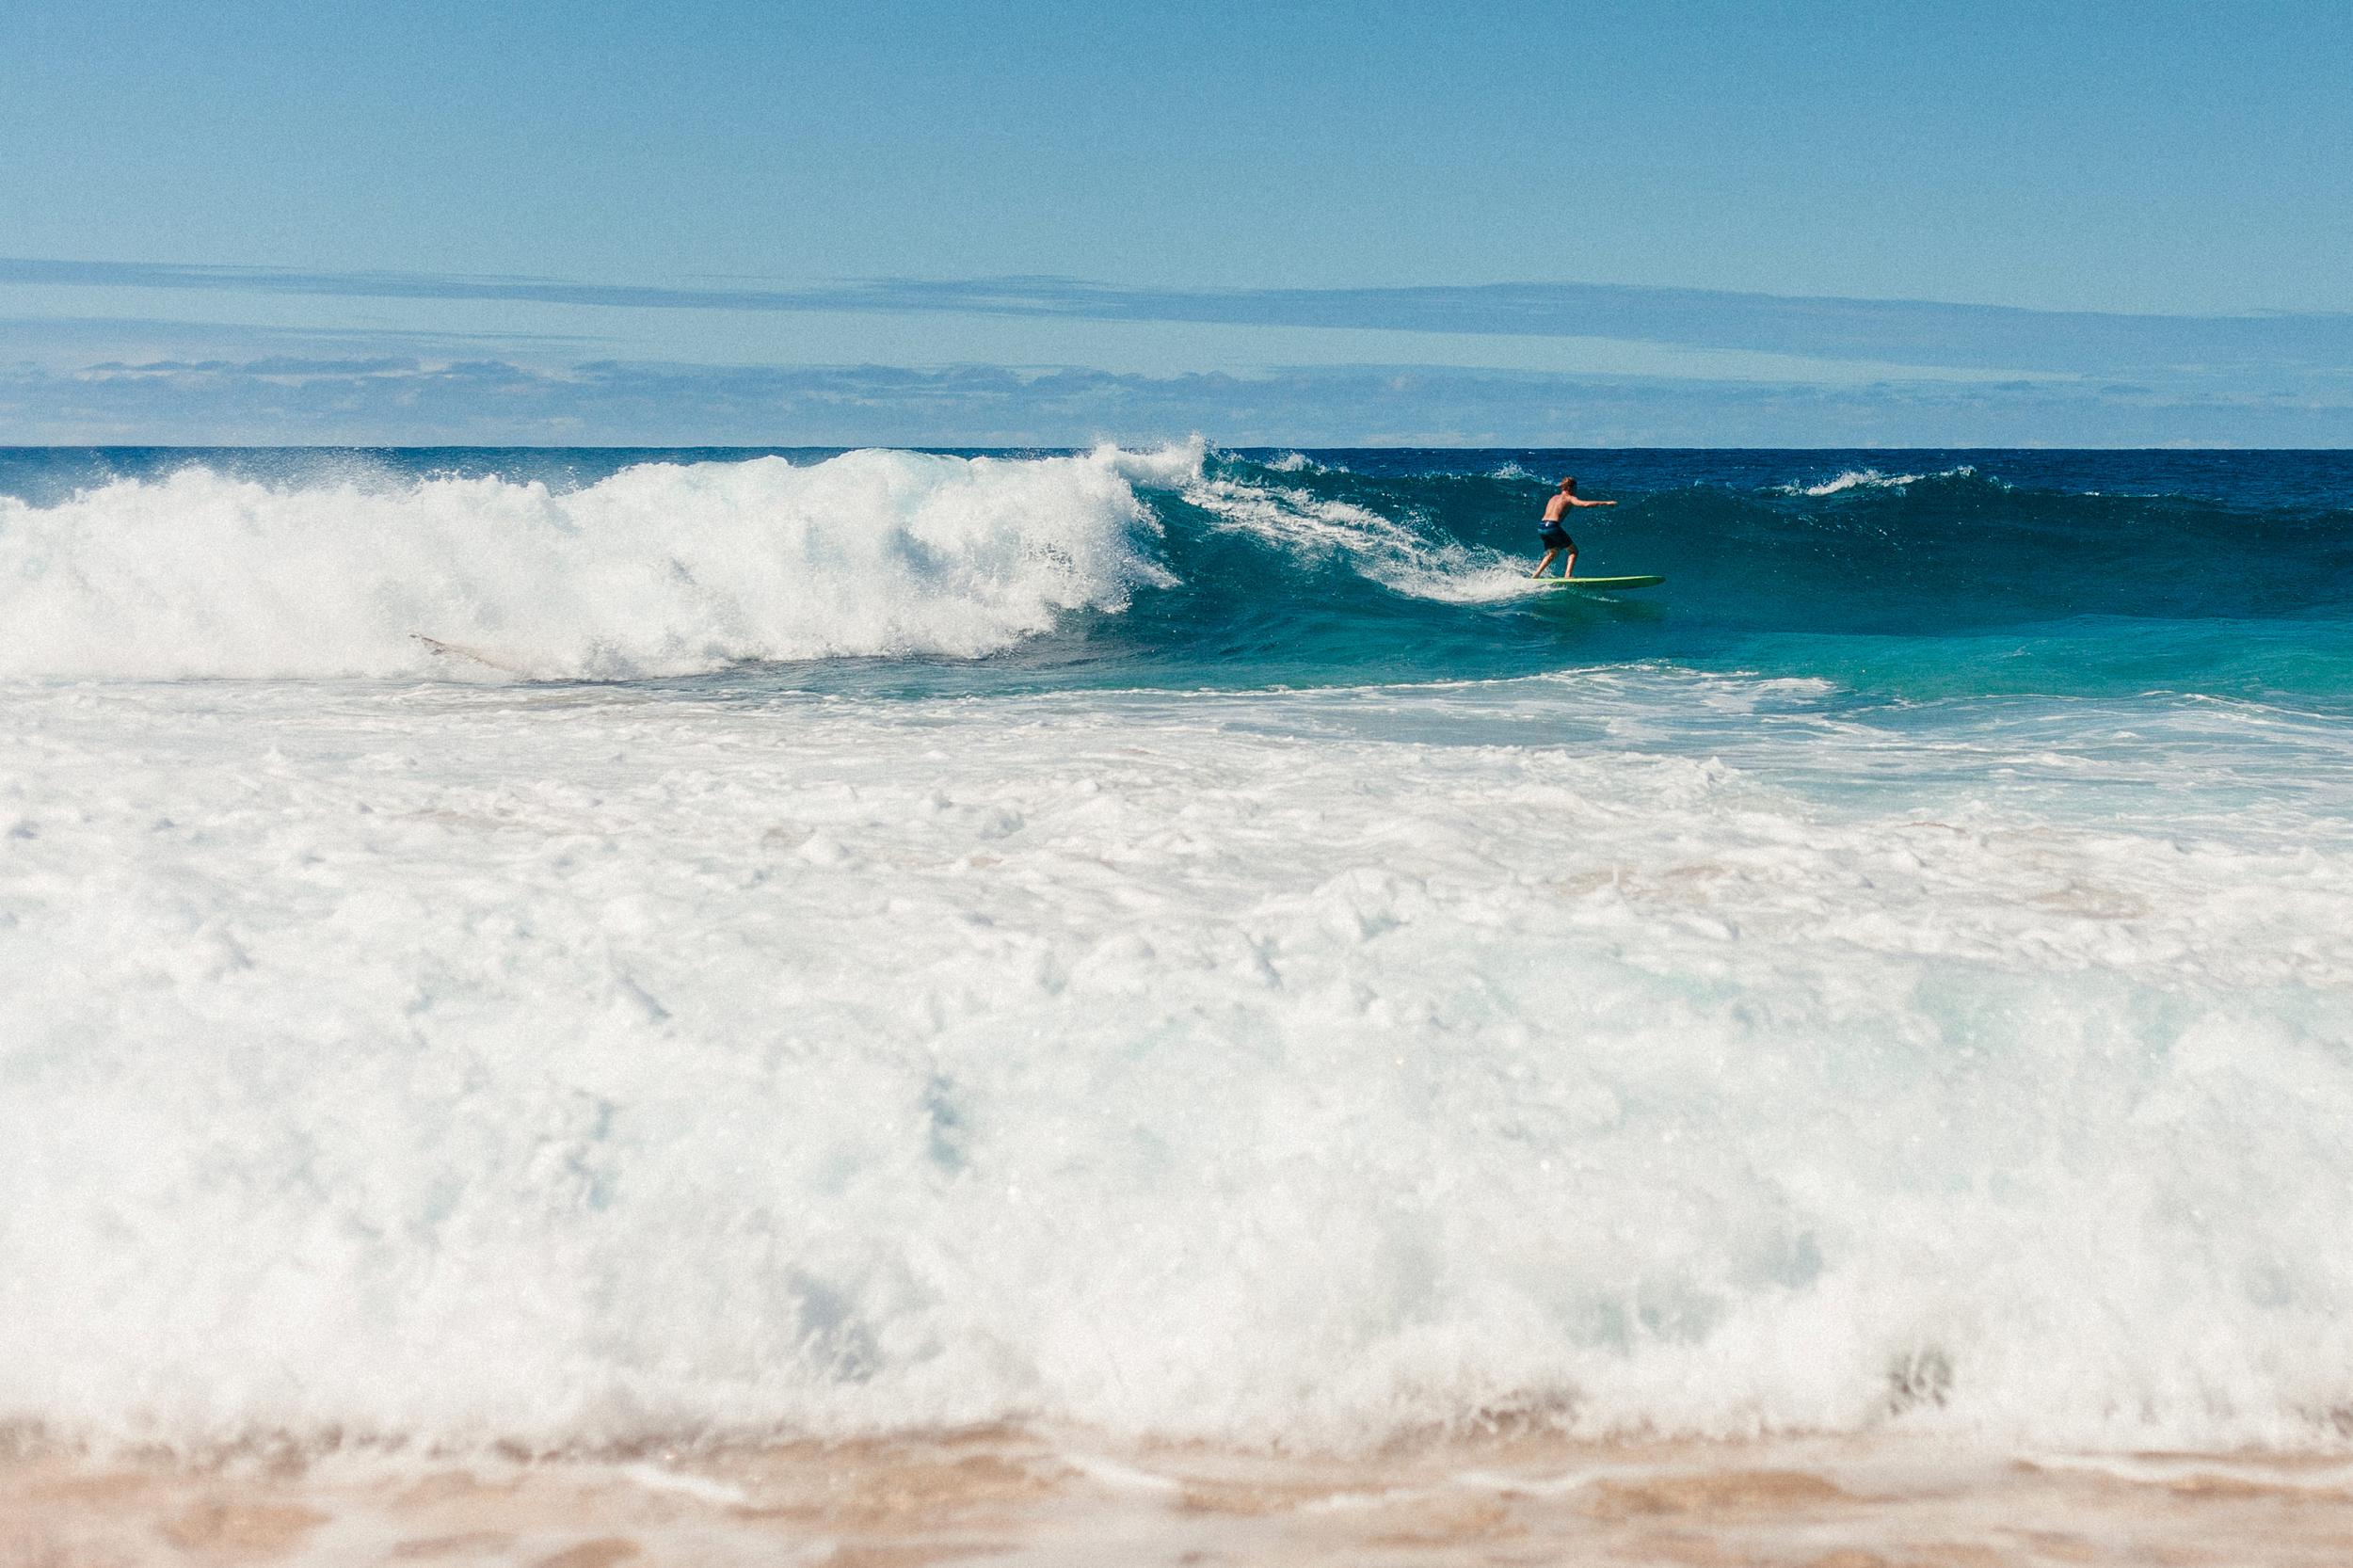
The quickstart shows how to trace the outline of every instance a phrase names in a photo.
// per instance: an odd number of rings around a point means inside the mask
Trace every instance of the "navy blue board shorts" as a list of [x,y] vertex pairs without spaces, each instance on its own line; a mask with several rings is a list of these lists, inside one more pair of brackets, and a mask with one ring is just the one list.
[[1575,550],[1574,541],[1564,530],[1557,525],[1547,524],[1540,527],[1540,541],[1546,550]]

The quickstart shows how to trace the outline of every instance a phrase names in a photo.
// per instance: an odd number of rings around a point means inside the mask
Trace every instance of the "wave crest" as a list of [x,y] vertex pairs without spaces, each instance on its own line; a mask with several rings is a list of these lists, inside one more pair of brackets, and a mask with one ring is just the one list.
[[1977,467],[1966,464],[1931,473],[1926,472],[1887,474],[1877,469],[1847,470],[1827,480],[1810,484],[1793,484],[1772,487],[1770,493],[1796,497],[1821,498],[1855,490],[1881,490],[1904,493],[1910,487],[1931,481],[1968,481],[1981,478]]
[[984,655],[1049,630],[1063,611],[1121,609],[1136,586],[1171,581],[1145,551],[1156,525],[1134,487],[1179,485],[1201,470],[1200,447],[1009,460],[867,450],[799,466],[784,459],[637,465],[575,491],[492,477],[436,477],[388,487],[349,477],[269,484],[194,465],[161,478],[114,480],[46,507],[0,497],[0,665],[9,676],[135,678],[391,676],[422,672],[433,658],[413,633],[491,651],[499,664],[535,676],[603,678],[691,674],[742,662],[854,655]]

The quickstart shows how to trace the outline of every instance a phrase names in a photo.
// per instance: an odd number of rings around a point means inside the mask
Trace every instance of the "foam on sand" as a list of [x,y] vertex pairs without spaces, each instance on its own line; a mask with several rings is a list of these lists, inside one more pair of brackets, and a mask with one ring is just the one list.
[[1529,1433],[1398,1445],[1375,1456],[1273,1455],[1190,1447],[1127,1447],[1080,1433],[996,1428],[832,1443],[777,1444],[535,1462],[482,1457],[421,1464],[371,1456],[296,1464],[77,1464],[46,1454],[0,1457],[0,1535],[32,1562],[104,1562],[126,1568],[219,1560],[321,1564],[453,1560],[507,1568],[597,1568],[648,1561],[752,1568],[786,1561],[973,1563],[1050,1568],[1071,1563],[1238,1560],[1281,1568],[1365,1562],[1795,1563],[2226,1562],[2243,1568],[2338,1561],[2353,1520],[2346,1468],[2237,1454],[2128,1459],[2019,1455],[1917,1439],[1586,1445]]

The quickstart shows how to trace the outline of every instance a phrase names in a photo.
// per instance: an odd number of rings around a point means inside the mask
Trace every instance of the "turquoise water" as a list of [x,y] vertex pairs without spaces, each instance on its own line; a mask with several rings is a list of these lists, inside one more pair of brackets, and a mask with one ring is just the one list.
[[1915,698],[1979,694],[2116,695],[2154,689],[2336,704],[2353,690],[2353,461],[2341,455],[1534,453],[1324,455],[1334,469],[1278,474],[1238,457],[1227,468],[1240,484],[1279,487],[1409,521],[1439,549],[1459,543],[1533,560],[1532,526],[1556,473],[1577,472],[1583,494],[1621,504],[1574,515],[1583,573],[1666,573],[1664,586],[1610,600],[1507,600],[1465,607],[1391,593],[1357,574],[1344,546],[1320,560],[1213,530],[1178,498],[1154,498],[1171,523],[1170,555],[1191,590],[1142,604],[1115,632],[1122,659],[1183,665],[1182,679],[1341,680],[1486,678],[1573,665],[1649,662],[1829,680],[1855,693]]

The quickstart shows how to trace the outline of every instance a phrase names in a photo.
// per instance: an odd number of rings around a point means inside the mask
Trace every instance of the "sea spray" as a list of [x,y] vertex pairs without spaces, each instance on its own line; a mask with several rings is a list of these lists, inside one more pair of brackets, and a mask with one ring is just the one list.
[[22,694],[10,704],[0,985],[11,1000],[0,1111],[2,1414],[72,1434],[191,1446],[258,1436],[591,1448],[775,1432],[866,1433],[1031,1417],[1130,1433],[1349,1447],[1513,1418],[1591,1434],[1940,1428],[2038,1445],[2327,1447],[2353,1398],[2345,1123],[2353,1114],[2353,755],[2340,731],[2252,812],[2243,793],[2271,747],[2265,715],[2149,701],[2072,729],[1985,714],[1912,732],[1835,720],[1803,685],[1638,671],[1432,692],[681,704],[446,688],[395,696],[253,682],[185,703],[160,684]]
[[1142,552],[1151,528],[1128,476],[1167,466],[1114,453],[1025,461],[861,451],[804,467],[775,456],[736,463],[643,463],[573,490],[490,476],[425,475],[391,485],[310,477],[277,484],[191,465],[154,478],[118,478],[43,507],[0,497],[0,673],[22,676],[318,677],[413,673],[425,659],[412,634],[498,649],[499,662],[550,675],[606,679],[699,672],[744,662],[913,654],[982,655],[1049,630],[1065,610],[1118,607],[1137,586],[1167,581]]

